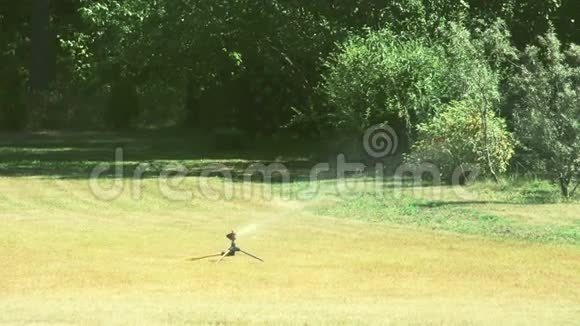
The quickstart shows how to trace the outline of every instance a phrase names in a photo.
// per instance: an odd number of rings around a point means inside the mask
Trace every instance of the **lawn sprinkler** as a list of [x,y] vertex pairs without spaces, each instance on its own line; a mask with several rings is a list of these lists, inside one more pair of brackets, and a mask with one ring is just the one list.
[[225,257],[231,256],[235,256],[237,252],[243,253],[259,261],[264,262],[262,259],[256,256],[241,249],[237,246],[235,242],[237,239],[235,231],[231,230],[233,231],[225,236],[231,241],[230,247],[225,251],[218,254],[205,256],[201,257],[192,258],[191,261],[195,261],[215,257],[221,257],[215,262],[217,263],[221,262]]

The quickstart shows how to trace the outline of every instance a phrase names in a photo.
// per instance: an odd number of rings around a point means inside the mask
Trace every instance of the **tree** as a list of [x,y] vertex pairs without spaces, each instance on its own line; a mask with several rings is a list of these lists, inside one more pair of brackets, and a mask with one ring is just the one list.
[[573,44],[564,48],[553,30],[538,39],[539,46],[529,45],[522,55],[522,70],[511,81],[511,90],[517,100],[514,114],[516,131],[525,149],[531,153],[546,165],[548,174],[559,181],[562,197],[571,198],[578,187],[574,182],[579,182],[580,174],[580,47]]
[[53,78],[54,60],[56,58],[54,54],[53,34],[51,33],[50,22],[50,0],[34,0],[32,8],[32,28],[31,39],[32,45],[30,77],[30,83],[33,93],[38,92],[47,91]]
[[332,107],[325,119],[335,128],[343,132],[353,131],[357,133],[375,124],[387,121],[392,124],[400,120],[404,120],[404,125],[411,126],[427,118],[440,103],[445,96],[444,77],[446,73],[445,55],[440,47],[430,45],[427,40],[419,38],[415,39],[398,36],[388,29],[375,32],[370,32],[365,36],[352,36],[327,62],[327,71],[325,75],[324,91]]
[[455,101],[469,100],[484,108],[496,107],[500,99],[499,82],[500,78],[498,70],[502,62],[512,51],[509,42],[509,35],[503,31],[501,21],[487,28],[473,33],[460,24],[450,23],[439,30],[435,41],[420,35],[400,35],[389,29],[368,32],[365,36],[354,35],[343,44],[326,62],[327,70],[324,76],[325,81],[324,90],[334,108],[328,114],[327,119],[338,128],[354,129],[358,131],[385,120],[389,114],[395,114],[404,119],[407,125],[411,126],[427,121],[439,106]]
[[27,42],[28,30],[31,13],[29,3],[22,1],[6,1],[0,3],[0,77],[0,120],[0,129],[21,130],[26,126],[26,77],[28,73],[27,68],[29,65],[29,57],[26,51],[28,47]]
[[[319,107],[326,107],[326,98],[317,88],[327,69],[322,63],[346,39],[387,28],[398,37],[406,38],[405,42],[430,40],[424,45],[429,47],[441,39],[441,30],[451,22],[456,22],[472,33],[478,29],[480,19],[489,25],[499,16],[506,21],[505,30],[512,31],[514,44],[525,45],[537,34],[546,31],[552,19],[564,42],[578,41],[580,37],[578,0],[523,1],[455,0],[395,0],[309,1],[283,0],[261,1],[239,0],[98,0],[24,0],[20,1],[0,1],[0,59],[8,71],[18,71],[26,87],[37,93],[49,89],[48,115],[31,112],[29,125],[48,126],[35,122],[46,118],[66,121],[73,117],[104,116],[106,99],[112,86],[121,82],[132,83],[142,102],[141,122],[150,125],[166,125],[187,119],[190,125],[200,125],[202,106],[213,93],[223,93],[234,88],[236,94],[230,103],[227,123],[250,129],[272,130],[286,125],[296,112],[302,118],[320,115]],[[301,119],[311,121],[304,129],[316,129],[312,119]],[[116,75],[123,76],[123,81],[115,80]],[[121,74],[114,74],[118,66]]]
[[514,36],[513,41],[517,47],[523,47],[534,39],[538,35],[545,33],[549,29],[551,22],[557,19],[559,13],[563,13],[562,2],[573,2],[577,0],[555,0],[533,1],[505,0],[500,1],[482,0],[465,0],[469,5],[472,21],[477,18],[481,18],[489,22],[494,21],[499,18],[505,21],[510,32]]
[[[472,167],[477,167],[478,171],[490,173],[501,173],[505,172],[514,153],[515,143],[513,136],[508,132],[505,120],[496,116],[492,113],[482,118],[480,105],[475,102],[459,101],[445,105],[438,110],[433,119],[418,126],[418,140],[412,147],[411,154],[407,157],[408,161],[419,164],[427,162],[434,164],[439,168],[443,179],[451,181],[458,171],[459,181],[463,182],[470,177],[468,173],[474,172]],[[469,171],[464,172],[460,169],[471,164]]]
[[474,32],[454,23],[450,24],[449,28],[443,31],[443,44],[447,53],[449,72],[447,78],[449,82],[450,98],[470,102],[470,106],[476,108],[479,113],[481,125],[480,133],[471,136],[466,135],[467,139],[482,137],[482,147],[480,147],[481,159],[486,161],[487,172],[499,183],[499,177],[496,171],[495,156],[504,154],[493,153],[494,139],[501,128],[496,128],[496,133],[488,124],[492,122],[501,104],[501,97],[500,86],[504,63],[515,56],[515,51],[510,42],[510,35],[503,21],[498,20],[484,29],[476,28]]
[[[292,108],[307,106],[314,94],[312,85],[318,84],[322,67],[319,58],[329,52],[334,46],[331,30],[324,17],[318,17],[303,8],[293,6],[287,1],[261,1],[237,0],[229,1],[171,0],[148,1],[136,0],[104,0],[99,2],[85,1],[80,9],[85,23],[85,29],[64,42],[75,57],[74,63],[82,84],[110,85],[114,82],[107,77],[112,66],[118,66],[124,76],[135,82],[144,104],[155,103],[164,108],[163,113],[155,115],[158,120],[182,114],[191,122],[204,116],[203,111],[211,110],[214,105],[209,103],[206,110],[201,106],[213,98],[221,103],[228,96],[226,121],[215,121],[222,127],[227,124],[254,130],[273,130],[287,123],[292,115]],[[225,93],[234,87],[236,92]],[[211,95],[216,93],[221,93],[219,98]],[[211,127],[208,120],[202,124]]]

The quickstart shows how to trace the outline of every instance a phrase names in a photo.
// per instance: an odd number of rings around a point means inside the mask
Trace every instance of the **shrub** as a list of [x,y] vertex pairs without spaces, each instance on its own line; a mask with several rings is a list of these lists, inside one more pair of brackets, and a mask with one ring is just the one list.
[[416,35],[396,35],[387,29],[375,32],[370,32],[365,36],[352,36],[327,62],[328,70],[325,75],[324,91],[333,107],[327,115],[327,119],[338,129],[348,128],[359,131],[372,125],[386,121],[394,115],[404,120],[409,127],[429,120],[438,108],[453,101],[467,101],[472,102],[483,108],[490,109],[497,107],[500,99],[499,85],[500,81],[499,67],[505,58],[514,52],[509,43],[509,33],[505,32],[505,25],[500,20],[485,29],[477,29],[473,34],[464,27],[453,22],[440,29],[435,37],[431,39]]
[[514,112],[515,129],[525,151],[534,153],[534,157],[545,165],[550,176],[559,181],[562,195],[567,198],[572,197],[577,187],[573,184],[580,179],[580,47],[576,45],[570,45],[564,52],[556,34],[552,31],[539,38],[539,46],[528,46],[522,56],[522,70],[510,81],[512,97],[516,98]]
[[[512,136],[508,131],[504,120],[495,116],[488,116],[485,124],[479,109],[473,103],[462,101],[452,103],[441,108],[432,120],[418,125],[418,141],[413,145],[411,153],[406,159],[414,163],[422,163],[427,162],[435,164],[440,170],[443,179],[450,181],[456,169],[466,165],[471,165],[482,171],[489,171],[489,162],[494,172],[502,173],[506,171],[510,160],[514,153],[515,142]],[[468,175],[460,175],[460,180],[464,180]],[[487,127],[488,138],[486,143],[485,127]],[[488,150],[490,154],[489,161],[487,155]]]
[[443,95],[442,85],[445,72],[445,62],[441,49],[430,47],[423,39],[411,40],[396,36],[387,29],[376,32],[370,32],[365,37],[353,36],[342,46],[340,51],[332,56],[327,63],[328,71],[325,76],[324,92],[334,108],[327,114],[331,125],[337,129],[344,129],[360,131],[367,127],[384,121],[394,114],[409,122],[417,116],[423,116],[436,107]]

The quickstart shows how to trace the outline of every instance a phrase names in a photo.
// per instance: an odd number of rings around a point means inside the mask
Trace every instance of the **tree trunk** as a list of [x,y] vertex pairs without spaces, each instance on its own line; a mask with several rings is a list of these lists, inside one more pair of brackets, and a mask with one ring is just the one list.
[[[483,91],[482,93],[485,104],[481,112],[481,115],[483,128],[484,144],[484,148],[488,170],[493,177],[495,182],[498,183],[500,182],[499,178],[494,168],[489,147],[488,121],[488,110],[492,107],[487,97]],[[479,83],[478,85],[481,91],[483,86]]]
[[498,176],[494,169],[489,147],[488,121],[487,118],[487,107],[483,112],[483,121],[484,143],[487,163],[489,172],[493,177],[495,182],[498,183],[500,181]]
[[195,90],[195,84],[192,77],[188,77],[186,82],[185,93],[185,108],[186,114],[185,123],[186,127],[191,128],[196,128],[201,125],[200,120],[200,107],[199,94]]
[[52,80],[54,55],[53,50],[53,44],[51,44],[50,17],[50,0],[34,0],[32,8],[31,50],[30,85],[32,92],[36,93],[48,90]]
[[56,59],[55,52],[55,48],[50,27],[51,20],[50,7],[50,0],[33,0],[31,4],[31,25],[30,84],[29,83],[30,91],[28,104],[29,116],[28,127],[33,129],[44,128],[52,128],[58,124],[58,118],[55,112],[50,112],[49,90],[53,77]]
[[564,198],[569,199],[570,197],[569,187],[570,185],[570,178],[569,178],[562,176],[559,179],[560,183],[561,193]]
[[569,196],[572,197],[574,196],[578,188],[579,186],[580,188],[580,180],[569,193]]

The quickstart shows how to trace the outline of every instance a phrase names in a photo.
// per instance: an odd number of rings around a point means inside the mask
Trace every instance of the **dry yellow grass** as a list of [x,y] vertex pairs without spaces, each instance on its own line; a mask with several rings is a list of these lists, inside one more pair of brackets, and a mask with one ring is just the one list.
[[[143,200],[135,201],[127,194],[112,202],[101,202],[92,197],[84,180],[57,181],[31,178],[0,178],[0,324],[90,324],[98,325],[185,324],[376,324],[492,325],[499,324],[576,324],[580,318],[580,248],[494,240],[313,216],[304,207],[308,203],[252,200],[169,202],[157,194],[155,180],[146,181]],[[187,258],[225,249],[227,242],[223,235],[233,227],[243,229],[238,245],[265,258],[264,264],[242,256],[230,258],[219,264],[208,261],[190,262]]]

